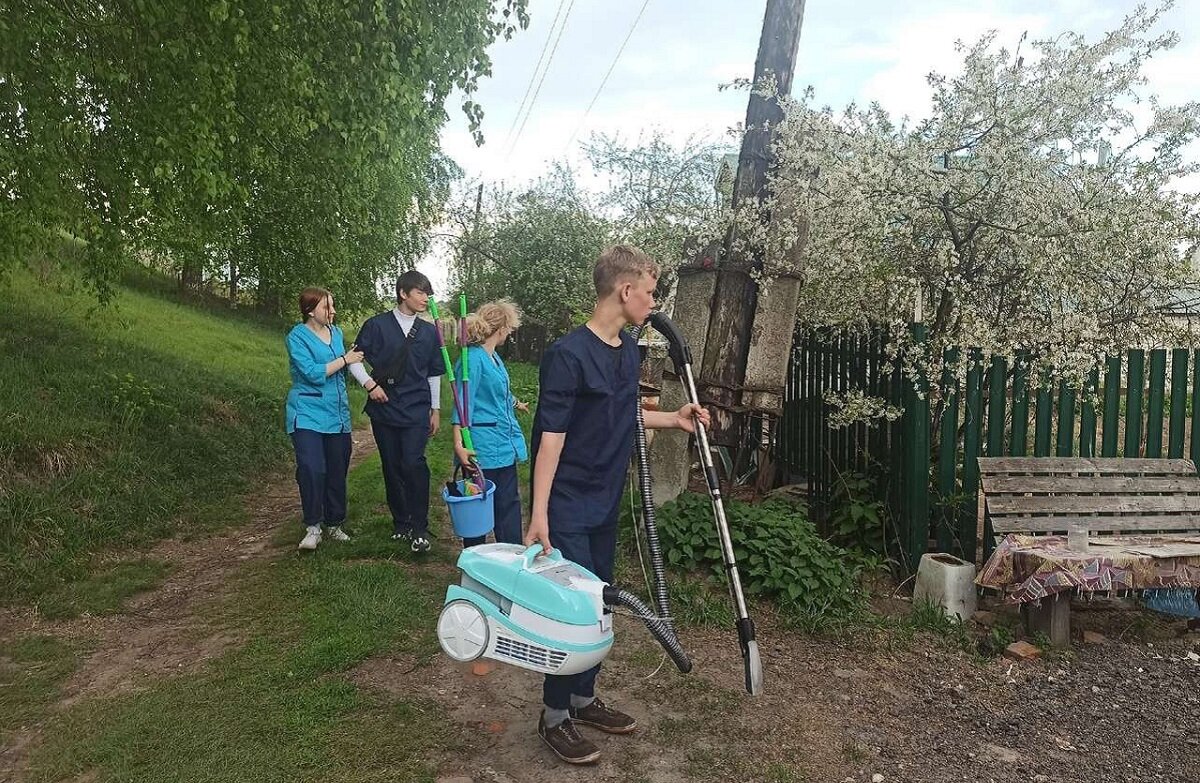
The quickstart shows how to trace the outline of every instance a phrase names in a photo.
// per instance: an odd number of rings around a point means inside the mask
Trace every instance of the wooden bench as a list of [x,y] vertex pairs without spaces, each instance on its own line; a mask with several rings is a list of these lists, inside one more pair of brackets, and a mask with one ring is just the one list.
[[[1058,552],[1048,553],[1044,562],[1050,569],[1054,555],[1084,574],[1117,556],[1121,562],[1175,568],[1174,563],[1188,564],[1175,575],[1200,575],[1192,565],[1200,560],[1200,478],[1192,461],[1185,459],[980,457],[978,461],[981,481],[980,512],[998,541],[1008,534],[1067,536],[1053,542]],[[1093,584],[1082,578],[1072,585],[1060,581],[1050,589],[1059,590],[1052,599],[1021,603],[1029,631],[1045,633],[1054,644],[1069,644],[1070,595],[1094,590],[1143,589],[1147,586]],[[1037,552],[1027,554],[1027,563],[1039,562]],[[1200,584],[1173,583],[1168,586],[1196,587]]]

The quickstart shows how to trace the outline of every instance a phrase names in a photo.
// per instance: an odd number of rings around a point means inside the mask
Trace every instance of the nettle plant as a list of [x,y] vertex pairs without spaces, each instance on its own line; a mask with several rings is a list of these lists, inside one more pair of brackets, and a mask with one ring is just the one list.
[[[803,504],[779,500],[769,500],[759,504],[727,502],[726,509],[733,546],[743,584],[748,593],[777,600],[783,607],[809,614],[850,611],[861,606],[863,594],[858,581],[858,560],[848,552],[820,537]],[[707,571],[724,584],[726,577],[709,499],[705,494],[685,493],[656,512],[661,539],[669,564],[687,569]]]
[[839,475],[834,486],[829,524],[833,540],[839,544],[866,553],[886,554],[886,530],[888,521],[886,507],[879,497],[880,493],[875,481],[868,476],[855,472],[846,472]]
[[[1040,41],[1021,40],[1014,51],[997,46],[994,32],[971,45],[958,44],[964,60],[956,76],[930,74],[931,108],[925,120],[895,120],[880,106],[815,109],[811,92],[786,104],[786,118],[779,128],[770,198],[732,217],[742,237],[764,251],[763,284],[782,271],[803,277],[797,317],[801,326],[840,326],[857,332],[886,325],[900,338],[893,359],[937,382],[945,346],[979,348],[985,358],[1028,350],[1036,357],[1033,373],[1079,382],[1108,355],[1129,347],[1193,342],[1165,312],[1181,293],[1200,284],[1193,263],[1200,233],[1200,205],[1193,178],[1200,170],[1189,148],[1200,133],[1200,103],[1166,107],[1145,91],[1146,62],[1177,44],[1176,33],[1151,34],[1165,6],[1153,12],[1139,6],[1118,28],[1091,44],[1075,32]],[[919,308],[929,332],[925,346],[906,344],[908,323]],[[786,269],[771,268],[772,259],[792,259],[785,250],[807,234],[807,250]],[[965,375],[965,355],[951,375]]]

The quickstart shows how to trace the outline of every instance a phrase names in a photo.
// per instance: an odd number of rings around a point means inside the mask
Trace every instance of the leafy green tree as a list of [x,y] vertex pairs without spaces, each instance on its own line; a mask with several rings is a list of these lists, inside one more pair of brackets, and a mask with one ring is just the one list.
[[485,191],[486,203],[477,226],[474,221],[474,197],[469,198],[457,209],[459,240],[453,262],[452,284],[467,291],[475,302],[506,296],[513,299],[522,309],[527,319],[544,325],[555,335],[566,331],[571,325],[585,319],[593,299],[591,268],[599,249],[613,240],[613,225],[603,217],[587,192],[580,188],[572,170],[557,164],[549,174],[519,193],[497,186]]
[[490,73],[489,44],[527,24],[526,0],[295,0],[211,0],[207,2],[0,0],[0,254],[0,271],[46,248],[63,230],[86,241],[86,276],[103,294],[132,259],[168,264],[192,287],[214,273],[271,308],[304,284],[333,285],[347,306],[373,298],[375,280],[394,272],[422,249],[425,229],[439,217],[455,167],[438,153],[437,136],[447,117],[445,103],[454,88],[466,95],[462,107],[478,136],[482,109],[470,99],[479,78]]
[[575,171],[561,163],[554,164],[549,173],[520,192],[500,185],[487,186],[479,197],[478,182],[465,185],[449,212],[451,236],[457,240],[452,260],[452,284],[469,292],[474,302],[506,295],[521,305],[528,319],[541,323],[555,335],[586,318],[593,300],[591,266],[602,246],[615,242],[633,242],[648,251],[665,269],[663,289],[682,258],[685,239],[714,217],[721,203],[716,184],[725,147],[692,139],[677,148],[658,132],[631,144],[618,137],[596,136],[584,147],[596,187],[584,187]]
[[730,151],[728,147],[693,137],[676,147],[659,131],[630,143],[618,136],[596,135],[583,147],[593,172],[607,180],[607,186],[600,194],[599,205],[613,216],[617,234],[647,251],[668,269],[672,269],[683,260],[684,242],[697,228],[713,218],[722,201],[718,186],[724,157]]

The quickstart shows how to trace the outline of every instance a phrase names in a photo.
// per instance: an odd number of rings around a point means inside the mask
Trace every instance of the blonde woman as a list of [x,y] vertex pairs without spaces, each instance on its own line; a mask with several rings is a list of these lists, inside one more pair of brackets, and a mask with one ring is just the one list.
[[[528,411],[528,405],[517,401],[511,390],[508,372],[503,361],[496,351],[520,324],[520,313],[515,304],[505,298],[481,306],[467,320],[469,346],[464,355],[469,364],[469,382],[468,387],[470,423],[474,452],[469,452],[463,445],[460,423],[456,410],[452,419],[455,452],[459,463],[467,464],[473,459],[482,469],[487,479],[494,483],[495,538],[497,542],[518,544],[522,541],[521,512],[517,465],[527,459],[527,447],[514,410]],[[464,547],[485,543],[485,537],[464,539]],[[457,377],[462,377],[462,358],[454,370]]]

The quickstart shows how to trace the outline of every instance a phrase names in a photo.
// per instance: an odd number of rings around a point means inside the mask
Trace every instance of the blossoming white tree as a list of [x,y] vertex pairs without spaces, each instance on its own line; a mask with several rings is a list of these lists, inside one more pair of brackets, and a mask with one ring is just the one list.
[[1198,285],[1192,263],[1200,234],[1199,198],[1182,181],[1200,171],[1187,149],[1200,132],[1200,103],[1170,107],[1145,94],[1144,65],[1154,55],[1175,45],[1176,34],[1151,35],[1161,12],[1139,7],[1119,28],[1092,44],[1072,32],[1055,39],[1020,43],[1015,51],[997,47],[994,33],[967,47],[957,76],[931,75],[932,109],[928,118],[912,125],[894,122],[880,106],[849,107],[842,113],[812,108],[810,94],[790,105],[777,142],[778,163],[771,184],[775,224],[746,234],[761,247],[779,242],[763,272],[771,276],[770,259],[795,257],[785,252],[807,229],[807,251],[798,257],[803,283],[798,314],[801,323],[861,328],[869,324],[905,325],[922,300],[931,341],[922,361],[934,379],[943,345],[978,346],[987,354],[1012,355],[1017,349],[1031,349],[1057,374],[1079,378],[1111,351],[1178,338],[1164,310],[1181,289]]

